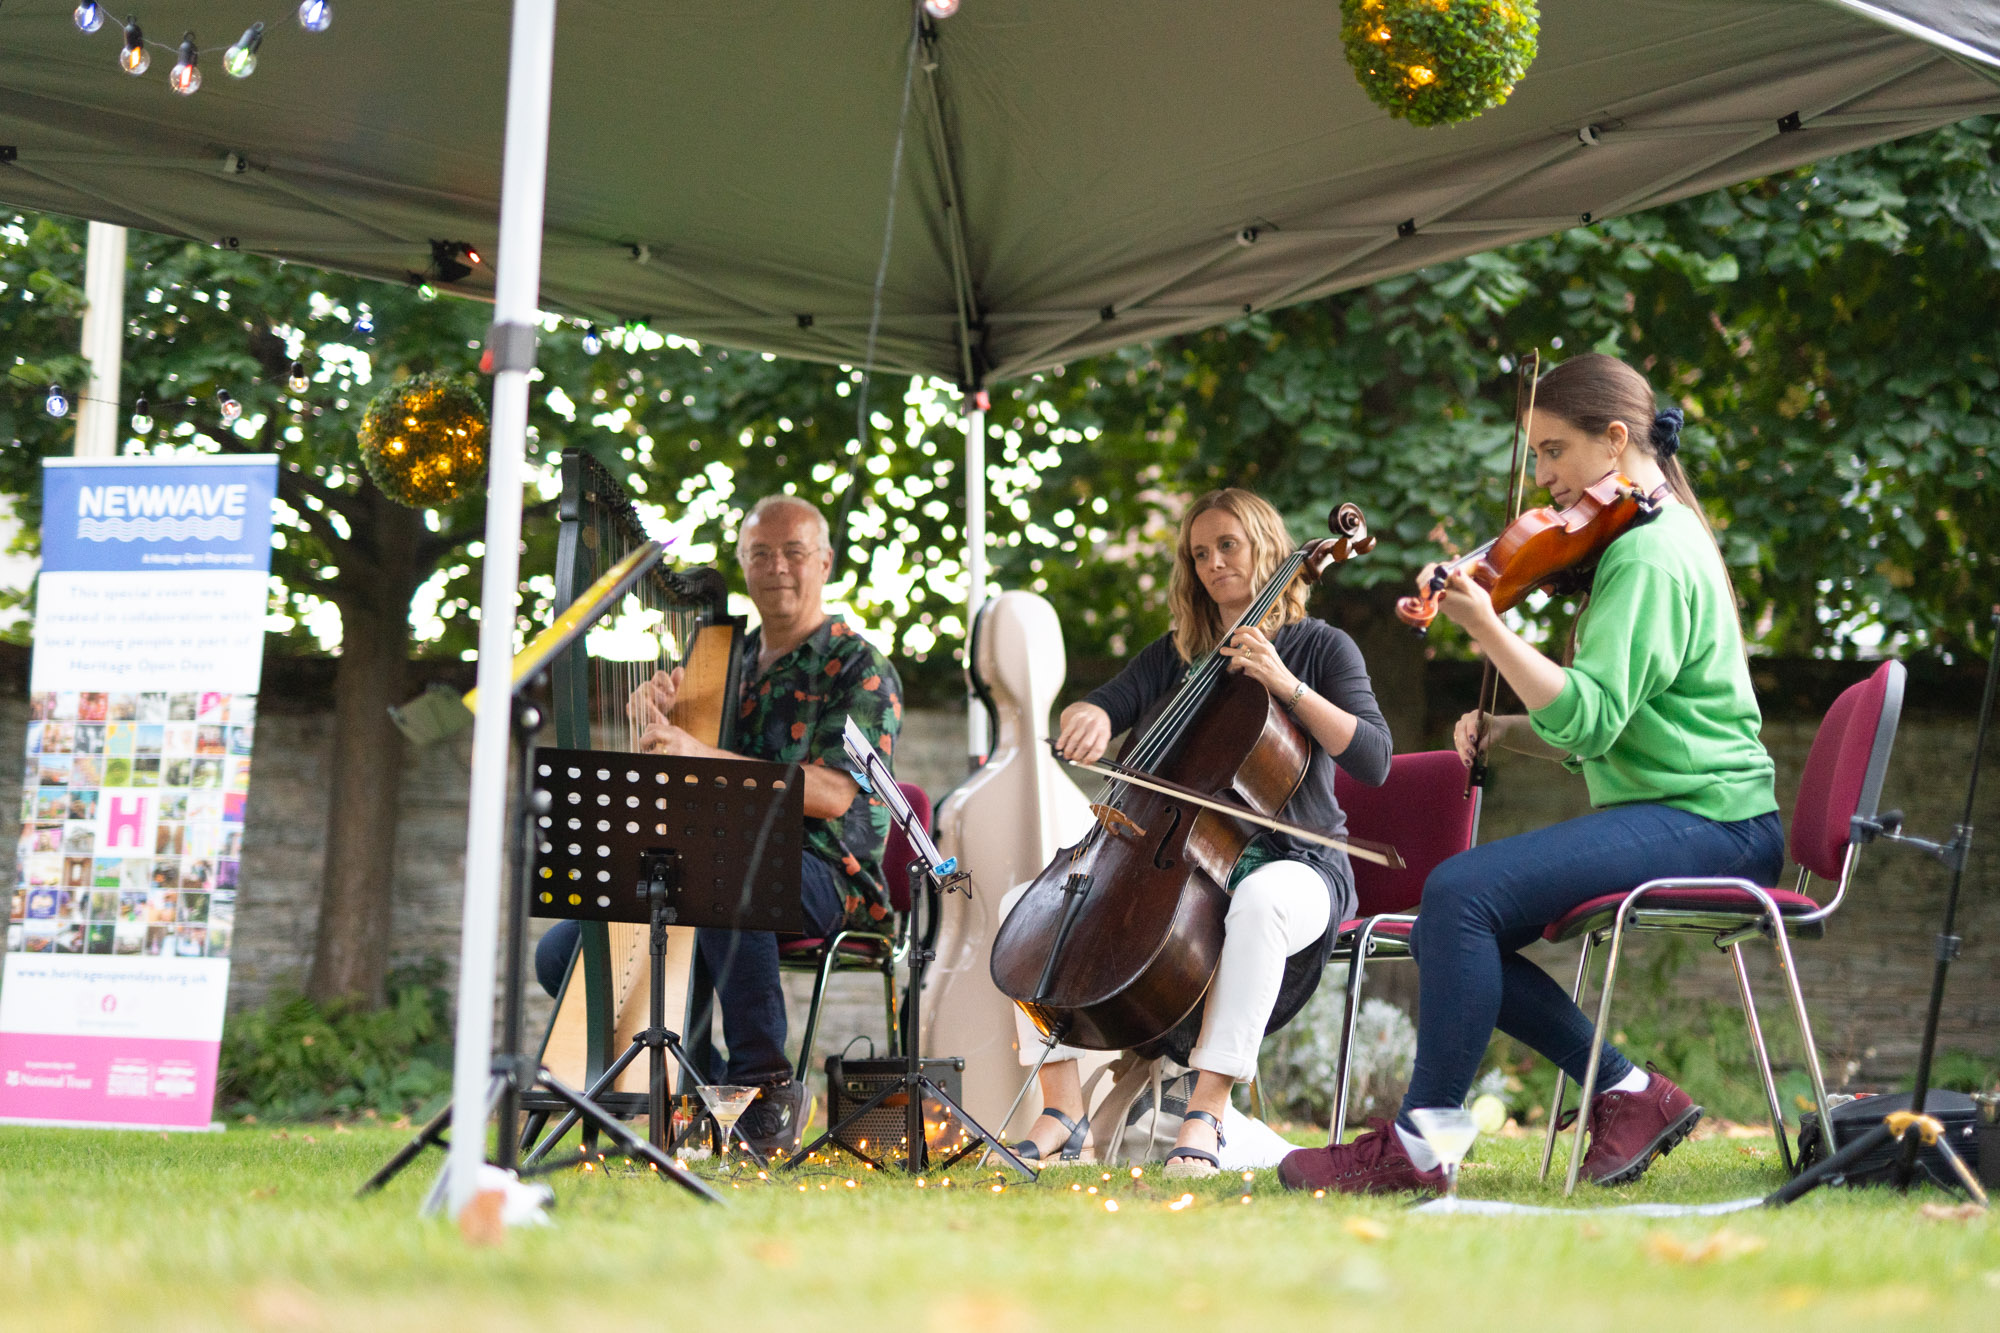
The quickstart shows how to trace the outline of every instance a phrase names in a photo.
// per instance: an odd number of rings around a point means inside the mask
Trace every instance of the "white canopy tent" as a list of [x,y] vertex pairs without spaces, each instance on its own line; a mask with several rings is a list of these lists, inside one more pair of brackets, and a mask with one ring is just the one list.
[[[503,0],[392,6],[344,0],[328,33],[274,23],[253,78],[229,80],[212,58],[205,87],[190,99],[116,69],[114,44],[76,31],[67,0],[0,7],[0,201],[200,239],[350,272],[402,279],[430,269],[434,242],[468,242],[498,260],[452,289],[495,296],[497,364],[479,687],[486,700],[506,697],[532,326],[538,305],[607,320],[637,318],[706,341],[857,365],[865,356],[905,79],[913,93],[873,365],[979,387],[1087,354],[1326,294],[1465,254],[1660,203],[2000,108],[2000,6],[1960,0],[1541,0],[1541,53],[1507,105],[1459,127],[1417,130],[1367,102],[1345,66],[1335,2],[967,0],[955,18],[913,29],[911,4],[569,0],[558,31],[553,0],[516,0],[503,84]],[[499,914],[507,716],[491,707],[475,729],[450,1178],[454,1209],[470,1197],[482,1147]],[[273,15],[274,0],[214,0],[141,14],[163,38],[197,20],[212,46]],[[980,595],[981,467],[967,469],[973,601]]]

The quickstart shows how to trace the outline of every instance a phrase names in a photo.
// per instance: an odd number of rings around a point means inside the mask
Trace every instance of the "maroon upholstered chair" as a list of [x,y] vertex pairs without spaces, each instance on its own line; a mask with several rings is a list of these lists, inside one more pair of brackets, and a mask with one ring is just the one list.
[[1380,788],[1367,787],[1336,767],[1336,794],[1353,836],[1395,846],[1406,865],[1398,871],[1357,858],[1351,860],[1357,896],[1357,917],[1342,924],[1330,959],[1348,963],[1344,1024],[1337,1065],[1331,1137],[1336,1144],[1344,1131],[1351,1073],[1351,1050],[1365,967],[1370,958],[1409,959],[1409,935],[1427,878],[1439,863],[1471,847],[1476,839],[1481,793],[1477,787],[1466,798],[1466,767],[1453,749],[1393,755],[1389,777]]
[[[1773,943],[1799,1027],[1821,1124],[1829,1124],[1827,1093],[1788,940],[1823,936],[1825,920],[1840,906],[1850,885],[1858,849],[1851,836],[1851,820],[1875,815],[1902,706],[1906,671],[1893,659],[1839,695],[1816,732],[1793,809],[1788,848],[1800,871],[1795,889],[1786,890],[1728,878],[1655,880],[1583,903],[1544,930],[1547,940],[1584,939],[1573,995],[1580,1001],[1594,955],[1608,940],[1610,948],[1580,1105],[1587,1107],[1595,1092],[1604,1032],[1608,1027],[1617,962],[1625,937],[1633,932],[1672,931],[1707,935],[1731,960],[1786,1172],[1794,1171],[1791,1146],[1740,946],[1760,934]],[[1541,1165],[1543,1179],[1550,1167],[1567,1080],[1559,1071]],[[1575,1190],[1588,1114],[1578,1114],[1565,1193]],[[1834,886],[1831,897],[1823,903],[1807,893],[1815,877]]]
[[[897,972],[910,947],[911,920],[908,870],[915,856],[900,828],[891,823],[882,865],[893,912],[882,933],[841,929],[829,937],[780,940],[780,970],[817,973],[794,1076],[803,1079],[808,1076],[815,1035],[826,988],[834,972],[871,970],[883,976],[888,1032],[888,1055],[898,1054],[899,1028],[894,989]],[[931,802],[921,787],[899,781],[899,788],[928,833],[931,825]]]

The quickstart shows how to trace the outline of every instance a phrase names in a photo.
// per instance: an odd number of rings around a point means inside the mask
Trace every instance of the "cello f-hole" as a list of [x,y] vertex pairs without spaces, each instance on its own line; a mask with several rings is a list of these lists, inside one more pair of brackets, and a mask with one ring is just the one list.
[[1153,862],[1156,867],[1163,870],[1171,870],[1179,860],[1168,851],[1182,818],[1182,812],[1177,805],[1168,808],[1168,816],[1154,854]]

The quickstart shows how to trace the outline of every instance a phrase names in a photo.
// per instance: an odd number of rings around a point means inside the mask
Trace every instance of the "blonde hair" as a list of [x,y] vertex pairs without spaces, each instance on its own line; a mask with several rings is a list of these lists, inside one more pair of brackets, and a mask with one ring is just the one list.
[[[1194,500],[1182,516],[1169,588],[1169,602],[1176,649],[1183,660],[1191,663],[1213,651],[1229,626],[1224,624],[1219,606],[1199,579],[1191,549],[1191,531],[1194,521],[1203,514],[1217,509],[1236,517],[1251,545],[1251,581],[1260,591],[1295,547],[1280,513],[1264,499],[1246,490],[1232,487],[1209,491]],[[1260,625],[1268,634],[1305,617],[1308,587],[1303,580],[1295,580],[1284,590]]]

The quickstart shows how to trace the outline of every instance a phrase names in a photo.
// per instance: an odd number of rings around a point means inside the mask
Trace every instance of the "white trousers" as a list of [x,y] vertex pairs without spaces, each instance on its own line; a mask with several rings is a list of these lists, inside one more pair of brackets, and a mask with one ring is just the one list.
[[[1305,862],[1282,860],[1266,864],[1244,877],[1231,897],[1218,966],[1208,991],[1202,1027],[1189,1061],[1193,1068],[1243,1081],[1254,1077],[1258,1050],[1281,987],[1286,959],[1315,942],[1329,925],[1330,899],[1325,879]],[[1041,1059],[1044,1039],[1018,1005],[1015,1010],[1021,1064],[1031,1067]],[[1077,1058],[1084,1052],[1060,1044],[1047,1057],[1052,1061]],[[1003,919],[1029,886],[1021,884],[1002,899]]]

